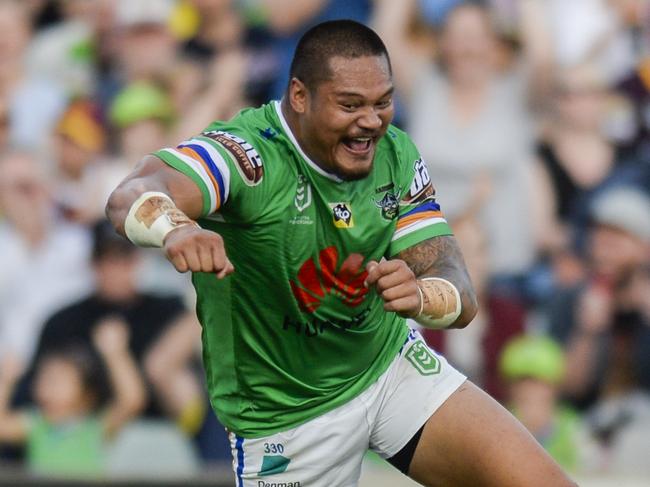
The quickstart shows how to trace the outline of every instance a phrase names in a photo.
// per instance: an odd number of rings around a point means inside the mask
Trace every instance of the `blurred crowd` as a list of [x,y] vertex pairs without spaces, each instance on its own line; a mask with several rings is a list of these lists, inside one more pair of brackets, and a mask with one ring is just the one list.
[[348,17],[375,27],[392,55],[397,124],[408,131],[428,165],[441,204],[461,246],[480,299],[480,312],[468,329],[426,333],[427,340],[473,380],[509,408],[560,463],[573,472],[650,475],[650,67],[650,0],[197,0],[0,0],[0,455],[6,462],[18,462],[31,472],[52,475],[190,475],[207,466],[231,461],[226,436],[207,404],[200,359],[200,328],[193,312],[193,295],[188,277],[176,274],[158,252],[139,249],[115,234],[102,215],[107,195],[147,152],[175,144],[205,128],[213,119],[227,119],[243,108],[282,97],[294,45],[305,30],[319,21]]

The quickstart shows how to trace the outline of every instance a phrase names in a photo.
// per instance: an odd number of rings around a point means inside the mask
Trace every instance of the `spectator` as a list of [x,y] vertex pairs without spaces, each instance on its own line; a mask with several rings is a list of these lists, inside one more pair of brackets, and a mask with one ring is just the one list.
[[[536,84],[548,76],[548,62],[542,29],[537,26],[529,36],[523,36],[528,71],[518,63],[504,71],[498,60],[498,40],[486,7],[474,2],[463,2],[453,8],[447,15],[436,44],[437,64],[430,57],[431,48],[410,42],[408,26],[416,14],[416,2],[386,2],[378,3],[377,27],[391,49],[396,86],[406,103],[409,130],[429,167],[434,182],[446,190],[437,196],[450,218],[459,219],[473,212],[487,233],[489,272],[492,281],[491,290],[496,292],[498,283],[510,294],[521,293],[520,279],[532,265],[535,251],[530,218],[529,198],[531,179],[532,114],[528,105],[542,88]],[[535,17],[534,3],[522,2],[523,9],[522,23]],[[485,181],[491,190],[485,195]]]
[[371,2],[367,0],[307,0],[299,2],[294,2],[286,0],[254,0],[253,5],[257,6],[264,16],[266,25],[274,37],[273,43],[277,58],[277,69],[275,82],[271,88],[270,95],[271,99],[280,99],[285,92],[292,56],[299,39],[309,28],[321,22],[338,19],[349,19],[364,23],[369,20],[371,12]]
[[111,123],[117,128],[118,144],[118,155],[125,161],[129,161],[131,165],[156,148],[160,144],[165,144],[169,135],[169,129],[175,115],[171,100],[166,92],[153,83],[143,81],[131,84],[127,86],[117,94],[110,107],[109,116]]
[[[650,394],[632,384],[627,390],[620,390],[615,394],[604,397],[595,404],[585,415],[585,420],[590,436],[594,439],[595,447],[587,457],[585,469],[597,473],[623,476],[628,477],[636,475],[641,478],[648,478],[650,471],[647,454],[648,448],[648,433],[650,429]],[[619,352],[626,353],[625,344],[621,345]]]
[[140,376],[128,347],[128,328],[119,320],[109,318],[98,325],[93,334],[93,341],[107,368],[113,393],[105,408],[101,403],[101,391],[98,387],[98,364],[86,348],[69,344],[63,348],[50,351],[40,357],[37,365],[34,384],[35,410],[9,410],[8,405],[12,390],[20,375],[20,369],[10,356],[5,356],[0,371],[0,441],[27,445],[27,467],[33,472],[43,475],[78,476],[96,476],[102,474],[106,442],[111,438],[132,418],[138,413],[144,404],[144,392]]
[[96,80],[96,30],[105,9],[105,1],[69,0],[58,4],[59,10],[63,17],[56,22],[35,32],[26,50],[25,65],[29,73],[40,78],[57,82],[68,97],[86,97],[93,94]]
[[631,383],[648,386],[650,381],[647,359],[650,354],[650,330],[647,307],[648,267],[650,263],[650,197],[637,189],[629,187],[614,187],[604,191],[595,200],[591,210],[592,224],[588,238],[588,277],[578,285],[562,290],[555,297],[550,313],[552,333],[565,344],[567,355],[567,376],[565,382],[565,392],[581,407],[589,406],[598,398],[628,389]]
[[[183,48],[183,54],[196,68],[203,72],[202,78],[207,92],[212,86],[214,79],[205,79],[205,67],[226,62],[221,58],[228,58],[234,55],[243,59],[242,73],[243,79],[239,87],[243,91],[243,96],[256,106],[261,104],[269,99],[269,90],[275,79],[277,67],[277,58],[273,48],[273,37],[264,23],[262,8],[254,2],[243,3],[232,0],[189,0],[179,3],[176,17],[181,18],[180,12],[185,12],[185,24],[191,24],[191,17],[196,17],[195,29],[188,33]],[[177,106],[188,105],[176,99]],[[228,82],[230,78],[221,73],[225,79],[221,82]],[[216,66],[210,71],[220,73]]]
[[[125,239],[114,233],[108,222],[101,220],[93,228],[94,243],[92,256],[96,285],[96,290],[81,300],[71,304],[51,316],[44,325],[36,353],[35,364],[41,356],[71,340],[77,340],[89,346],[93,345],[91,337],[99,323],[109,317],[118,317],[126,323],[130,334],[129,349],[136,362],[145,375],[145,381],[148,385],[147,415],[162,418],[168,411],[175,418],[181,415],[185,406],[193,407],[202,396],[197,376],[192,374],[189,385],[185,369],[188,365],[187,361],[173,361],[179,368],[163,366],[158,359],[156,366],[146,366],[149,354],[157,342],[170,332],[184,337],[187,333],[196,338],[196,329],[191,326],[197,320],[186,310],[178,297],[161,297],[139,292],[136,285],[140,255],[138,249]],[[165,387],[154,389],[151,384],[162,384],[162,379],[154,374],[158,371],[167,374]],[[177,377],[184,394],[180,397],[174,385]],[[154,372],[153,376],[145,372]]]
[[626,124],[631,130],[626,131],[626,135],[630,136],[632,143],[637,147],[641,160],[650,160],[650,119],[647,115],[650,111],[650,56],[649,52],[650,34],[650,4],[642,0],[610,0],[612,4],[618,9],[620,18],[624,21],[631,37],[636,51],[635,64],[631,70],[619,80],[616,87],[618,92],[623,94],[630,103],[624,107],[632,113],[632,121]]
[[57,124],[53,152],[57,170],[53,179],[53,195],[57,204],[67,219],[88,225],[103,216],[103,208],[112,188],[128,173],[128,168],[116,160],[107,160],[103,154],[105,146],[105,130],[98,117],[97,107],[87,100],[78,100],[71,103]]
[[9,141],[12,146],[28,148],[33,151],[44,152],[47,148],[48,137],[42,136],[51,132],[56,121],[65,108],[66,94],[56,80],[42,78],[27,72],[25,64],[25,51],[31,35],[31,20],[26,2],[11,0],[0,1],[0,29],[2,36],[0,43],[0,99],[7,104],[9,116]]
[[138,81],[165,82],[170,80],[177,56],[178,45],[172,34],[169,24],[169,20],[172,13],[173,3],[169,0],[143,0],[136,2],[129,0],[119,0],[115,5],[115,22],[118,45],[118,66],[121,71],[123,81],[130,82]]
[[622,4],[643,3],[636,0],[576,0],[569,2],[558,0],[550,0],[545,7],[550,20],[554,41],[553,45],[556,58],[561,65],[568,66],[585,63],[592,63],[596,65],[600,74],[610,83],[616,81],[634,65],[634,49],[630,33],[625,28],[625,10],[631,10]]
[[76,299],[92,287],[92,278],[89,265],[90,243],[86,229],[63,221],[57,213],[50,196],[46,180],[41,167],[35,158],[27,153],[9,152],[0,156],[0,212],[5,217],[0,223],[0,349],[0,355],[9,350],[18,356],[21,361],[28,362],[38,339],[42,324],[49,315],[64,304]]
[[563,353],[559,345],[547,337],[521,335],[508,342],[499,358],[500,373],[508,383],[508,392],[506,403],[514,414],[558,463],[570,471],[575,471],[581,468],[580,448],[586,448],[586,433],[576,412],[559,403],[560,385],[564,375],[565,363]]
[[616,167],[626,162],[626,152],[613,144],[605,137],[603,130],[608,92],[603,80],[590,65],[563,69],[558,76],[553,93],[553,108],[544,137],[538,148],[538,163],[536,169],[536,189],[537,232],[541,248],[550,254],[567,249],[572,238],[571,231],[587,204],[588,198],[612,173]]

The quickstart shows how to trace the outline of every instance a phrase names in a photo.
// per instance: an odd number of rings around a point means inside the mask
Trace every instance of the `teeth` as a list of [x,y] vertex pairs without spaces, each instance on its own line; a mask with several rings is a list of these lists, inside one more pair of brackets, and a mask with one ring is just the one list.
[[361,142],[366,142],[370,140],[370,138],[368,137],[360,137],[356,138],[353,138],[353,140]]

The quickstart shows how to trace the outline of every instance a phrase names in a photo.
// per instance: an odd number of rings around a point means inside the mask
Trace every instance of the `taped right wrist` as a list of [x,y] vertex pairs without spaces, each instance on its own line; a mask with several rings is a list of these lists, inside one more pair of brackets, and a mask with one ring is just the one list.
[[173,230],[182,226],[190,225],[199,226],[196,222],[192,220],[176,206],[169,196],[161,192],[150,191],[144,193],[137,198],[130,208],[126,218],[124,227],[127,238],[133,243],[142,247],[162,247],[167,234]]

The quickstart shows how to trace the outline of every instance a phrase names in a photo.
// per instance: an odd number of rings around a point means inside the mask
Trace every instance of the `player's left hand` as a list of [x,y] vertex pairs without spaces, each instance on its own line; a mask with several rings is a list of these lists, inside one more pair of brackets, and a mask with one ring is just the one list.
[[379,262],[371,261],[365,266],[368,273],[365,282],[366,288],[374,287],[384,301],[384,310],[392,311],[402,316],[411,318],[416,316],[420,310],[421,302],[415,274],[403,260],[396,259]]

